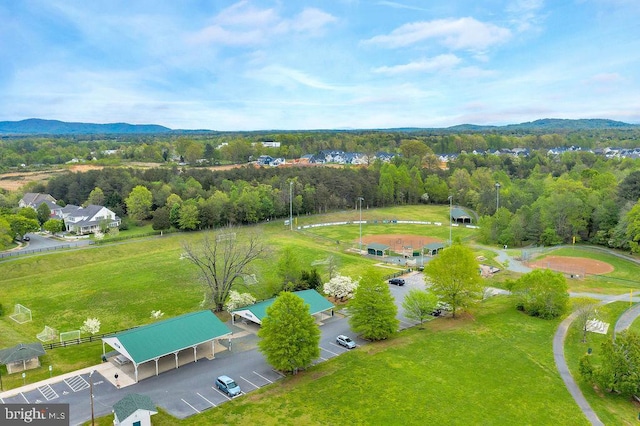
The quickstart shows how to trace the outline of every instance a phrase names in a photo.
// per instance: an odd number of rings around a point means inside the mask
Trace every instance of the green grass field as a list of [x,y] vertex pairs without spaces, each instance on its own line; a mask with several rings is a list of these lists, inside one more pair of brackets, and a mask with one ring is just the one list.
[[[188,424],[236,423],[251,420],[264,424],[337,423],[351,418],[354,423],[369,423],[374,419],[396,424],[399,418],[433,423],[456,424],[586,424],[561,381],[552,358],[551,339],[559,322],[534,319],[515,311],[506,297],[484,301],[469,318],[457,321],[441,320],[431,322],[425,330],[411,329],[383,343],[367,346],[317,366],[307,372],[182,422]],[[175,233],[169,235],[130,240],[83,249],[14,259],[0,263],[3,279],[0,300],[7,314],[0,318],[0,348],[34,340],[46,324],[63,332],[78,329],[87,317],[98,317],[102,322],[101,332],[113,331],[150,322],[151,309],[165,311],[165,318],[199,309],[204,294],[191,263],[180,259],[184,242],[194,243],[206,233]],[[356,224],[317,228],[303,232],[289,232],[280,220],[247,229],[261,234],[270,254],[254,266],[259,283],[251,289],[259,298],[267,298],[279,282],[274,266],[283,247],[294,246],[304,270],[334,255],[341,274],[357,277],[364,266],[377,263],[346,251],[357,246],[360,227]],[[53,366],[54,375],[99,363],[102,348],[99,343],[51,350],[41,359],[43,368],[27,371],[27,384],[49,377],[48,364]],[[448,207],[410,206],[363,212],[363,220],[425,220],[446,222]],[[448,226],[380,224],[363,226],[363,235],[390,234],[414,234],[448,239]],[[606,424],[622,424],[634,409],[628,402],[603,397],[593,405]],[[629,292],[628,281],[606,283],[570,280],[571,291]],[[359,210],[297,219],[299,224],[358,220]],[[638,266],[596,252],[597,258],[614,264],[618,279],[632,277]],[[33,322],[19,325],[8,318],[16,302],[33,309]],[[20,374],[8,376],[2,366],[4,389],[22,386]],[[584,348],[568,340],[567,353],[575,366]],[[453,227],[453,237],[472,242],[474,230]],[[163,412],[154,417],[154,424],[177,424],[177,420]],[[504,278],[516,279],[518,274],[507,272],[498,274],[489,283],[499,286]],[[480,247],[475,252],[494,263],[494,252]],[[556,251],[553,255],[577,255],[574,248],[571,254]],[[326,278],[325,265],[316,268]],[[595,252],[585,251],[584,257],[592,257]]]

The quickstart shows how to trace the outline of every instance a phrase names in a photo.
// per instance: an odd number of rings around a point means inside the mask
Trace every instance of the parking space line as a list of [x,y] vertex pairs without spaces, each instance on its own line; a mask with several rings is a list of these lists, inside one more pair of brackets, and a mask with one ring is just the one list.
[[260,387],[256,385],[250,381],[245,378],[241,376],[238,376],[242,379],[253,386],[257,389]]
[[200,393],[196,392],[197,394],[198,395],[203,399],[209,403],[213,406],[216,407],[216,404],[206,398],[202,395]]
[[195,411],[197,412],[195,413],[201,413],[201,412],[186,401],[183,399],[181,399],[181,400]]
[[216,387],[212,387],[214,386],[210,387],[225,397],[229,400],[231,400],[231,398],[227,395],[221,391]]
[[271,370],[280,376],[284,378],[286,378],[286,375],[285,375],[278,371],[274,369]]
[[330,353],[336,356],[340,355],[339,354],[331,351],[325,348],[321,347],[320,348],[320,349]]
[[5,404],[4,400],[1,398],[0,399],[0,403]]
[[30,403],[28,399],[26,397],[21,391],[20,394],[23,398],[24,398],[27,403]]
[[257,371],[253,371],[253,373],[257,375],[270,383],[273,383],[273,381],[272,381],[256,372]]
[[319,356],[319,360],[320,359],[323,361],[327,361],[327,358],[325,358],[321,356]]
[[72,392],[77,392],[90,387],[89,383],[81,376],[73,376],[72,378],[62,380],[74,391]]
[[330,344],[336,347],[341,349],[345,350],[347,349],[342,346],[332,342],[330,342]]

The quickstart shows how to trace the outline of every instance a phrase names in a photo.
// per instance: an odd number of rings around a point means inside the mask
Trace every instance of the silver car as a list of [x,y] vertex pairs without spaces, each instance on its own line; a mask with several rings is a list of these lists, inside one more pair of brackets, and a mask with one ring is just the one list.
[[349,337],[344,335],[338,335],[336,339],[337,343],[342,346],[346,347],[348,349],[352,349],[356,347],[356,343]]

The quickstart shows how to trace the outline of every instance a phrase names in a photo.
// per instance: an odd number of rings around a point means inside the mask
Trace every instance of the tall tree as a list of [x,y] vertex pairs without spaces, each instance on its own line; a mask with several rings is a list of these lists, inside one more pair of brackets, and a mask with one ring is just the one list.
[[578,325],[582,331],[582,343],[587,343],[587,327],[590,320],[594,319],[599,304],[598,300],[586,297],[581,297],[570,300],[576,314],[574,323]]
[[280,255],[277,264],[277,272],[282,281],[283,290],[292,291],[296,289],[301,276],[301,266],[298,253],[290,246],[286,246]]
[[140,221],[148,218],[151,212],[152,200],[152,193],[144,185],[139,185],[134,187],[125,201],[128,214],[132,219]]
[[263,319],[261,327],[257,334],[259,338],[258,347],[265,356],[268,363],[278,370],[295,374],[299,369],[308,367],[312,361],[320,356],[319,344],[320,340],[320,331],[309,311],[309,305],[305,304],[302,298],[290,292],[282,292],[266,311],[267,316]]
[[455,244],[450,247],[446,248],[431,261],[427,265],[424,272],[433,284],[430,289],[435,294],[444,302],[451,306],[453,319],[458,309],[467,307],[476,301],[482,299],[482,284],[479,272],[479,266],[471,250],[460,244]]
[[57,219],[48,219],[43,225],[44,230],[51,233],[55,235],[57,233],[62,232],[65,228],[63,220]]
[[264,251],[261,238],[255,234],[246,235],[233,228],[228,228],[217,232],[211,237],[207,236],[195,247],[187,243],[183,245],[186,256],[197,268],[198,273],[206,288],[209,302],[213,304],[215,311],[222,311],[230,290],[237,279],[249,273],[250,263],[260,257]]
[[37,213],[37,218],[39,222],[42,226],[46,221],[50,219],[51,215],[51,211],[49,207],[46,203],[42,202],[36,209]]
[[90,193],[86,203],[86,205],[94,205],[103,206],[105,202],[105,195],[102,189],[98,187],[95,187]]
[[358,287],[356,288],[353,299],[349,303],[349,311],[351,315],[349,319],[350,324],[354,332],[360,334],[363,338],[371,340],[382,340],[387,338],[396,332],[399,324],[397,317],[397,309],[393,297],[386,282],[382,278],[375,270],[368,269],[359,281]]
[[411,289],[405,296],[402,305],[405,310],[405,316],[410,319],[417,321],[421,324],[427,319],[437,306],[438,301],[438,297],[431,292],[419,289]]

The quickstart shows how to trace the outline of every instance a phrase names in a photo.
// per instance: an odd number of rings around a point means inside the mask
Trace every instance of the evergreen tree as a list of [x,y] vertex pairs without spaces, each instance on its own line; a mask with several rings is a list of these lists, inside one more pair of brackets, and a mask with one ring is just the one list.
[[353,298],[349,303],[349,311],[351,315],[349,319],[352,329],[366,339],[373,340],[382,340],[387,338],[397,331],[399,322],[396,317],[397,313],[397,309],[392,295],[386,282],[373,270],[368,270],[360,280]]

